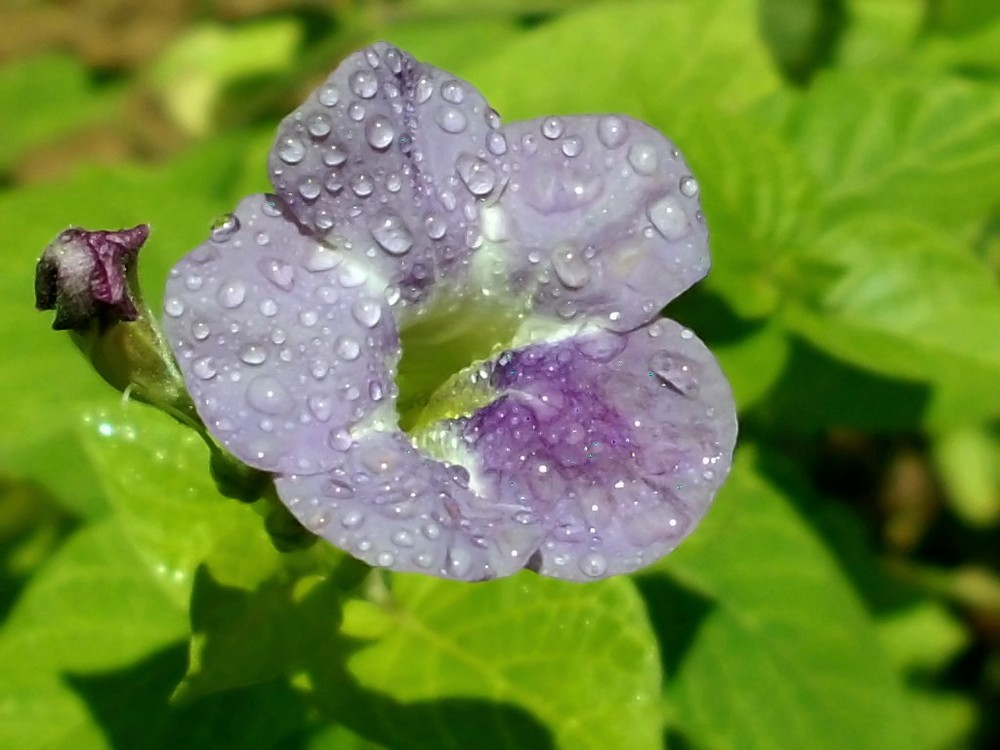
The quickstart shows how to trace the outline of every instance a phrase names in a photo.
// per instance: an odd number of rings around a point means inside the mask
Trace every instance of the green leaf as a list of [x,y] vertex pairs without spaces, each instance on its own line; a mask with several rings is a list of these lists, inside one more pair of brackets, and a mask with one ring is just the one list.
[[967,232],[1000,201],[1000,190],[996,178],[996,164],[1000,162],[1000,92],[997,88],[939,76],[896,77],[877,72],[834,72],[820,77],[792,113],[786,127],[788,134],[824,188],[823,201],[829,220],[854,212],[877,212],[911,216],[941,231]]
[[507,120],[531,118],[548,114],[611,111],[642,117],[648,108],[664,111],[661,102],[669,107],[669,116],[655,123],[677,139],[672,127],[681,122],[702,123],[709,113],[738,110],[781,86],[766,47],[756,32],[756,3],[751,0],[722,0],[710,3],[625,2],[600,4],[568,14],[523,35],[498,54],[487,54],[465,72]]
[[68,689],[64,678],[67,672],[93,672],[122,667],[185,636],[186,628],[184,615],[155,583],[112,521],[101,521],[75,534],[30,582],[0,632],[0,747],[103,748],[109,746],[78,696]]
[[1000,413],[1000,397],[994,385],[1000,374],[1000,343],[994,334],[1000,327],[1000,291],[985,265],[953,238],[915,220],[870,216],[843,223],[825,235],[814,250],[816,255],[843,270],[818,301],[811,299],[787,306],[782,312],[784,323],[817,346],[855,364],[887,375],[925,381],[937,387],[926,418],[932,424],[959,424]]
[[849,0],[845,4],[847,18],[846,29],[835,49],[834,59],[837,66],[844,69],[893,66],[907,60],[924,22],[925,7],[923,3],[893,0]]
[[827,748],[920,748],[911,730],[911,717],[898,677],[893,673],[873,626],[836,563],[780,490],[758,473],[753,456],[745,447],[714,507],[698,532],[641,581],[664,648],[667,676],[666,693],[676,731],[703,747],[752,749],[806,747],[816,750]]
[[88,79],[85,65],[65,55],[51,54],[19,61],[0,67],[0,110],[6,113],[0,120],[0,170],[8,169],[25,150],[42,144],[111,116],[116,108],[111,94],[96,91]]
[[974,426],[969,426],[944,433],[936,438],[933,445],[933,455],[940,478],[946,487],[949,505],[966,523],[986,529],[996,525],[1000,519],[1000,438],[996,432]]
[[[581,586],[563,583],[524,573],[515,577],[473,585],[407,575],[394,576],[390,600],[384,605],[383,618],[393,627],[385,636],[371,642],[348,661],[348,668],[360,684],[407,703],[459,697],[471,697],[520,706],[542,721],[553,734],[556,746],[579,748],[659,748],[662,723],[659,707],[660,678],[655,641],[640,600],[628,579],[617,579]],[[370,607],[345,609],[344,628],[349,632],[385,630],[374,621]]]
[[178,606],[185,606],[189,599],[196,569],[204,563],[217,581],[251,589],[280,569],[285,561],[270,541],[261,518],[251,506],[220,496],[208,472],[208,451],[198,434],[150,407],[132,402],[117,410],[89,416],[82,439],[123,532],[147,568],[171,594]]

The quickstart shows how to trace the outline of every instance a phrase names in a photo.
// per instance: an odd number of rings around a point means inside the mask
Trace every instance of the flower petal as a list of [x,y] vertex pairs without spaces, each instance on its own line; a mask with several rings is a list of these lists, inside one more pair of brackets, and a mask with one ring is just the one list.
[[350,426],[369,418],[396,423],[392,404],[394,367],[399,355],[398,334],[378,280],[362,265],[300,233],[294,224],[282,217],[275,196],[248,196],[216,226],[210,239],[180,261],[171,272],[166,291],[165,328],[178,359],[190,393],[205,424],[238,458],[259,469],[286,472],[324,471],[341,463],[340,453],[350,445]]
[[511,288],[533,296],[533,309],[561,317],[598,317],[612,330],[628,330],[651,320],[665,304],[705,276],[709,267],[707,231],[699,205],[697,184],[675,146],[651,127],[625,116],[586,116],[544,118],[507,124],[500,131],[508,146],[504,159],[510,178],[498,202],[482,207],[487,255],[501,259]]
[[276,477],[279,496],[304,525],[335,545],[372,565],[460,580],[475,581],[509,575],[524,567],[530,555],[537,549],[545,531],[531,521],[524,505],[505,505],[477,495],[469,488],[469,474],[464,468],[437,461],[415,449],[409,439],[401,433],[372,432],[361,436],[345,455],[342,467],[325,474]]
[[434,279],[457,273],[479,241],[475,201],[493,192],[499,180],[495,159],[486,146],[501,121],[471,85],[420,61],[388,44],[378,43],[348,57],[302,105],[283,120],[269,161],[272,183],[299,223],[311,233],[366,257],[391,282],[401,287],[404,301],[422,299]]
[[553,344],[536,344],[502,355],[493,366],[490,384],[501,396],[468,418],[457,420],[454,426],[474,458],[467,464],[475,485],[496,502],[527,504],[537,525],[547,529],[546,538],[530,565],[544,575],[581,581],[629,572],[655,561],[675,547],[698,523],[728,472],[736,433],[736,418],[730,389],[713,356],[691,332],[670,320],[660,320],[627,334],[608,332],[585,334]]

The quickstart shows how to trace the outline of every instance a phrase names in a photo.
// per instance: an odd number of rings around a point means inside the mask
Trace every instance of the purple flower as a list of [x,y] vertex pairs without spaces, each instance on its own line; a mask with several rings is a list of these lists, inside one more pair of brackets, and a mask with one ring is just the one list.
[[278,495],[304,526],[372,565],[469,581],[505,576],[526,567],[548,576],[583,581],[630,572],[660,559],[694,528],[729,470],[736,429],[732,392],[709,351],[688,329],[658,316],[661,307],[707,274],[707,236],[693,176],[672,144],[645,124],[620,115],[551,117],[503,125],[475,88],[382,42],[350,56],[281,126],[269,163],[275,194],[249,196],[214,226],[211,238],[175,265],[168,282],[164,324],[192,396],[209,431],[243,462],[274,474]]

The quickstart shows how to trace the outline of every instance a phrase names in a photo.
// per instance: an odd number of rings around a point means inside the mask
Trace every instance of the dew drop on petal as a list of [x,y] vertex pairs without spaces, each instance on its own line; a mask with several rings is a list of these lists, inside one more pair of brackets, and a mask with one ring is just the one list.
[[413,246],[413,237],[401,218],[393,213],[386,211],[375,216],[369,226],[373,239],[388,253],[395,256],[403,255]]
[[310,116],[307,120],[307,129],[311,136],[318,139],[325,138],[331,131],[331,121],[328,115],[322,112],[318,112]]
[[444,106],[438,112],[436,118],[438,125],[446,132],[454,134],[460,133],[466,129],[467,125],[467,119],[464,113],[460,109],[450,106]]
[[683,237],[690,231],[690,223],[689,218],[678,201],[674,197],[667,195],[650,204],[647,209],[647,216],[654,227],[667,240],[674,241]]
[[320,195],[322,188],[318,180],[312,176],[308,176],[301,181],[298,187],[298,191],[302,198],[308,201],[316,200]]
[[347,154],[343,147],[336,144],[330,144],[324,149],[321,157],[324,164],[329,167],[335,167],[344,163],[347,158]]
[[487,137],[487,147],[491,153],[498,156],[506,153],[508,147],[506,138],[502,133],[493,131]]
[[482,159],[466,154],[459,157],[457,164],[457,170],[461,179],[472,194],[480,197],[489,194],[494,188],[496,181],[496,174],[492,167]]
[[240,228],[240,222],[237,216],[231,213],[227,213],[220,216],[213,221],[210,228],[210,234],[213,241],[221,243],[229,240]]
[[305,146],[299,139],[289,136],[281,139],[278,149],[278,157],[285,163],[289,165],[294,165],[300,163],[305,156],[306,152]]
[[344,429],[341,429],[331,432],[328,440],[330,447],[337,451],[344,452],[348,450],[353,444],[353,439],[348,431]]
[[343,263],[338,273],[338,282],[344,288],[354,288],[364,284],[368,277],[367,272],[361,265],[354,263]]
[[202,321],[193,323],[191,330],[193,338],[198,341],[203,341],[208,338],[211,332],[209,325]]
[[429,237],[436,240],[441,239],[445,234],[447,230],[447,223],[445,219],[439,215],[435,214],[431,214],[424,220],[425,229]]
[[651,356],[648,364],[650,372],[658,378],[663,385],[681,394],[689,397],[696,395],[699,387],[695,362],[686,357],[665,351],[658,351]]
[[361,346],[357,339],[345,335],[338,338],[335,348],[336,353],[342,360],[349,361],[355,360],[360,356]]
[[367,328],[373,328],[380,321],[382,312],[380,305],[374,301],[369,299],[357,299],[352,306],[352,314],[356,321]]
[[246,398],[249,405],[261,413],[271,415],[283,415],[288,413],[292,410],[294,403],[287,389],[275,378],[268,376],[260,376],[251,381],[247,389]]
[[464,99],[464,90],[460,82],[454,80],[450,80],[441,85],[441,95],[444,100],[454,104],[460,104]]
[[350,78],[349,84],[353,93],[362,98],[367,99],[373,98],[377,92],[378,88],[378,82],[376,77],[372,72],[362,70],[354,73]]
[[541,131],[544,136],[549,139],[555,139],[562,135],[564,127],[563,122],[559,117],[552,116],[544,119],[541,126]]
[[192,370],[196,377],[202,380],[210,380],[216,376],[217,372],[214,361],[211,357],[204,357],[195,361],[192,366]]
[[331,418],[333,410],[332,398],[324,394],[312,394],[307,399],[307,407],[312,414],[318,421],[325,422]]
[[175,297],[171,297],[166,300],[164,306],[165,313],[169,316],[174,318],[179,317],[185,312],[185,306],[183,301]]
[[259,261],[258,265],[258,269],[265,278],[279,288],[285,291],[289,291],[292,287],[294,282],[294,273],[291,265],[277,258],[264,258]]
[[603,576],[607,570],[607,560],[603,554],[596,552],[590,552],[580,558],[579,563],[580,570],[586,575],[590,577],[597,578]]
[[581,288],[587,284],[591,275],[587,263],[579,252],[574,249],[566,248],[556,250],[552,256],[552,265],[557,277],[564,286],[571,289]]
[[627,137],[627,131],[626,124],[622,118],[615,116],[605,116],[600,119],[597,126],[598,138],[603,145],[610,149],[615,149],[621,146],[625,141]]
[[367,142],[375,149],[381,151],[387,149],[391,144],[395,136],[395,134],[391,123],[387,117],[380,115],[376,115],[368,121],[365,127],[365,134]]
[[371,177],[367,174],[363,172],[356,175],[351,182],[351,188],[355,195],[359,197],[367,197],[374,191],[374,184]]
[[578,136],[569,136],[562,141],[561,148],[562,153],[568,157],[574,157],[579,155],[583,149],[583,140]]
[[697,181],[693,176],[686,176],[681,178],[679,185],[679,189],[682,194],[687,197],[693,197],[698,194],[699,188]]
[[261,211],[266,215],[272,217],[277,217],[281,215],[281,209],[279,201],[276,195],[270,194],[265,194],[261,204]]
[[328,84],[321,87],[318,92],[317,97],[320,103],[327,107],[333,107],[340,101],[340,91],[335,85]]
[[245,363],[254,366],[262,364],[267,360],[268,354],[266,347],[258,344],[249,344],[240,351],[240,359]]
[[216,297],[221,306],[228,309],[232,309],[240,306],[245,299],[247,290],[246,284],[242,281],[237,279],[231,279],[221,284],[218,289]]
[[631,146],[628,152],[628,160],[635,172],[641,175],[652,175],[655,171],[658,165],[658,159],[655,147],[648,143],[638,143]]

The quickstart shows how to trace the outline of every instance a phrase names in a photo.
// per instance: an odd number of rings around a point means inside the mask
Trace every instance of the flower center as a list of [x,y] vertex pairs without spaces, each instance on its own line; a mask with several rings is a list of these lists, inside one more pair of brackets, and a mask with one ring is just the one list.
[[399,392],[397,403],[400,427],[409,434],[437,420],[468,414],[485,403],[482,389],[473,387],[475,370],[472,366],[497,354],[509,346],[522,321],[523,315],[512,307],[509,300],[465,297],[458,301],[452,299],[438,303],[400,329],[402,353],[396,381]]

